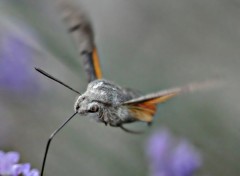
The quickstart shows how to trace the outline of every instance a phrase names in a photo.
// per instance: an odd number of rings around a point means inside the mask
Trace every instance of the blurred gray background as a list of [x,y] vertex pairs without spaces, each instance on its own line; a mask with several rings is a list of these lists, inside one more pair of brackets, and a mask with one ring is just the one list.
[[[145,93],[151,92],[199,81],[218,79],[224,81],[224,86],[213,89],[182,95],[163,105],[159,106],[152,128],[144,135],[137,136],[124,133],[119,129],[107,127],[80,116],[76,118],[55,138],[50,149],[45,175],[86,175],[97,176],[148,175],[148,164],[145,158],[144,147],[146,139],[154,129],[164,126],[168,128],[177,136],[186,138],[192,142],[201,153],[204,161],[203,166],[198,175],[240,175],[240,93],[240,0],[146,0],[75,0],[78,5],[88,13],[94,26],[104,77],[124,86],[138,89]],[[20,81],[21,88],[14,89],[2,80],[0,90],[0,150],[19,150],[23,162],[30,161],[34,167],[40,168],[47,139],[51,132],[73,113],[73,104],[77,95],[65,88],[35,72],[33,66],[40,67],[75,88],[83,92],[87,86],[85,74],[76,50],[56,8],[56,0],[43,0],[39,1],[25,0],[0,0],[0,54],[6,52],[4,48],[6,36],[11,36],[21,42],[16,49],[8,50],[15,60],[8,64],[0,66],[0,75],[3,68],[13,69],[12,80],[25,73],[24,81]],[[24,47],[25,53],[18,53],[18,47]],[[25,58],[25,54],[29,57],[22,62],[18,58]],[[135,124],[129,127],[135,128]]]

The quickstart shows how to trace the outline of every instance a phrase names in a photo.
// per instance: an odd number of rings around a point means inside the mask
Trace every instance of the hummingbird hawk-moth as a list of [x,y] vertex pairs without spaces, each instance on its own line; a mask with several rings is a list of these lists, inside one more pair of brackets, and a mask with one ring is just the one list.
[[184,92],[188,92],[194,90],[204,87],[209,83],[194,84],[190,84],[186,86],[161,91],[144,95],[139,94],[138,92],[128,88],[124,88],[110,81],[103,78],[96,46],[95,47],[93,31],[89,21],[83,13],[67,2],[62,2],[61,7],[63,18],[67,25],[67,29],[76,45],[81,58],[83,61],[84,69],[86,73],[88,81],[88,85],[86,90],[83,94],[72,88],[39,68],[34,68],[39,72],[75,92],[79,95],[74,105],[74,109],[75,113],[56,130],[51,135],[47,143],[42,166],[41,175],[42,176],[49,147],[52,139],[76,114],[93,117],[97,121],[113,127],[118,127],[127,132],[132,133],[141,133],[139,132],[130,130],[123,126],[124,124],[131,123],[138,121],[146,122],[147,124],[151,124],[154,116],[157,110],[157,105],[164,102]]

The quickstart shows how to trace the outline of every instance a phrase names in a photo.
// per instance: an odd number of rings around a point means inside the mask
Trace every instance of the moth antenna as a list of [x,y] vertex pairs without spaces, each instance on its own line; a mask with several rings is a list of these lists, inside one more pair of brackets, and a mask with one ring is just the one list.
[[39,68],[36,68],[35,66],[35,70],[47,77],[53,80],[66,87],[74,92],[78,94],[82,94],[81,93],[69,86],[58,79],[52,76],[46,72]]
[[125,126],[120,125],[119,127],[124,131],[132,134],[142,134],[145,132],[143,131],[134,131],[124,127]]
[[49,138],[46,146],[43,160],[42,164],[41,173],[40,175],[43,176],[45,165],[48,152],[50,144],[54,136],[68,123],[77,113],[76,111],[72,116],[67,119],[64,123],[51,134]]

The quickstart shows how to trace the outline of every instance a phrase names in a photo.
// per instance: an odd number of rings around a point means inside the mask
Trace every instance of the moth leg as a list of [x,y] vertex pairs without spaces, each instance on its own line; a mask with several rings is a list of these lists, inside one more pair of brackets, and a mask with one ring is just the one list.
[[147,124],[150,128],[152,126],[152,122],[148,122]]
[[131,130],[121,125],[119,127],[124,131],[128,133],[135,134],[142,134],[146,131],[137,131]]

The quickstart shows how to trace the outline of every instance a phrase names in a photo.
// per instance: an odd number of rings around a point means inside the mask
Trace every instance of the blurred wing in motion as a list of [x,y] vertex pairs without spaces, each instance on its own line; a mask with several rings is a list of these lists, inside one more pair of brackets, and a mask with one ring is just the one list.
[[140,98],[133,99],[122,104],[126,106],[127,106],[132,116],[138,120],[146,122],[152,122],[152,121],[157,109],[157,104],[163,103],[168,100],[174,97],[180,93],[181,92],[177,89],[173,90],[168,90],[154,93],[139,97]]
[[196,90],[203,89],[211,86],[212,85],[216,85],[212,83],[214,82],[206,82],[202,83],[190,84],[188,85],[183,87],[179,87],[158,92],[149,94],[124,102],[122,105],[127,106],[132,116],[138,120],[146,122],[152,122],[154,114],[156,113],[157,108],[157,104],[163,103],[172,98],[182,93],[195,91]]
[[86,72],[89,83],[90,82],[96,79],[100,79],[102,78],[102,74],[100,66],[98,54],[94,42],[94,38],[92,26],[86,16],[78,9],[67,1],[63,1],[60,3],[61,11],[62,9],[63,18],[67,25],[69,33],[71,33],[73,39],[77,47],[79,53],[83,59],[84,68]]

